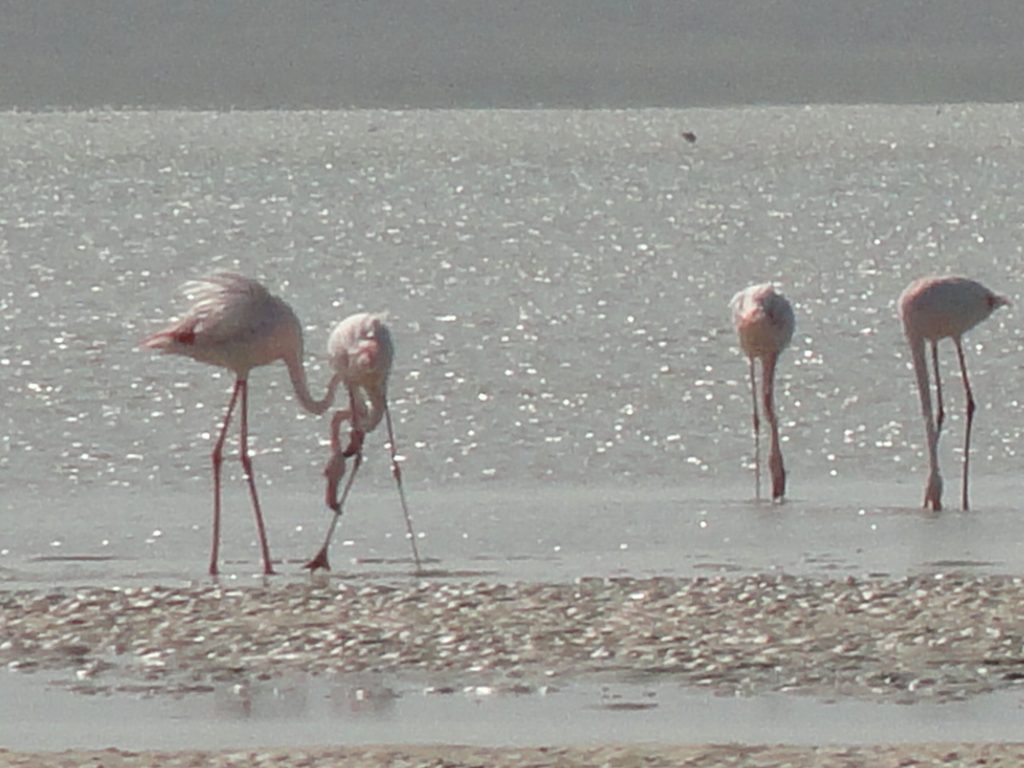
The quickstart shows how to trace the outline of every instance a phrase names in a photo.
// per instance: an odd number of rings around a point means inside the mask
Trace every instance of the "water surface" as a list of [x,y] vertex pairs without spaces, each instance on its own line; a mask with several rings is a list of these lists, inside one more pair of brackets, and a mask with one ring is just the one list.
[[[9,749],[25,750],[83,748],[102,749],[116,743],[122,749],[207,749],[384,744],[463,744],[487,746],[552,746],[642,742],[774,744],[858,744],[944,742],[954,737],[969,742],[1019,739],[1021,705],[1019,693],[990,694],[959,703],[903,705],[776,695],[725,698],[668,684],[584,683],[554,687],[544,694],[494,696],[485,688],[438,694],[408,680],[372,677],[335,680],[291,680],[223,687],[211,695],[177,699],[141,697],[127,694],[84,696],[39,685],[32,677],[0,675],[4,702],[17,702],[17,709],[0,718],[0,741]],[[55,735],[54,722],[62,724]]]
[[[177,285],[217,267],[257,276],[294,305],[306,328],[307,369],[315,391],[327,384],[323,347],[331,325],[350,312],[387,309],[398,350],[390,392],[405,477],[424,552],[440,570],[479,569],[510,578],[571,577],[596,572],[686,572],[711,565],[901,571],[947,560],[1017,570],[1021,421],[1016,381],[1021,349],[1017,307],[1001,311],[968,336],[967,351],[977,400],[972,513],[919,514],[924,468],[918,405],[894,301],[909,280],[928,273],[965,272],[1020,302],[1022,205],[1018,106],[838,107],[599,111],[98,112],[0,115],[0,144],[7,160],[0,172],[0,393],[1,574],[11,582],[113,577],[160,579],[201,577],[207,556],[211,490],[209,453],[233,380],[224,370],[140,351],[137,342],[183,309]],[[275,557],[294,569],[315,550],[327,517],[320,491],[327,421],[300,413],[282,366],[252,374],[252,449]],[[766,279],[776,281],[796,306],[797,333],[780,366],[779,402],[792,501],[781,507],[754,504],[747,369],[730,327],[727,303],[735,290]],[[383,436],[375,433],[337,547],[358,572],[407,557]],[[240,574],[256,570],[255,536],[238,463],[228,457],[224,556]],[[962,397],[951,349],[945,350],[949,420],[941,451],[950,506],[958,498]]]

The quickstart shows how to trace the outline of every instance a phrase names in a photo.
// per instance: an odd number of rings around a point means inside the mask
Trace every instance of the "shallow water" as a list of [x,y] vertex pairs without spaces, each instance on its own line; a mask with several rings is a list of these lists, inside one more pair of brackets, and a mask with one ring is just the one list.
[[[912,507],[887,507],[874,496],[916,495],[917,485],[847,486],[813,501],[797,498],[781,506],[718,495],[694,496],[683,493],[586,489],[511,492],[495,490],[426,493],[416,497],[424,571],[432,580],[471,578],[504,581],[571,581],[581,576],[685,576],[778,571],[832,577],[867,574],[896,576],[925,572],[1020,573],[1024,567],[1024,523],[1009,490],[993,486],[991,496],[1001,501],[980,511],[931,513]],[[0,580],[10,586],[44,586],[62,584],[173,584],[205,579],[209,542],[206,494],[190,491],[145,506],[116,521],[75,517],[56,539],[36,527],[43,505],[8,513],[8,537],[21,545],[7,554]],[[332,555],[333,577],[354,580],[411,580],[415,572],[395,494],[362,495],[336,537]],[[251,525],[245,510],[227,525],[221,579],[258,585],[262,578]],[[271,540],[281,578],[305,579],[303,564],[315,548],[328,517],[319,525],[271,526]],[[280,510],[295,505],[295,499],[275,488],[265,497],[269,507]],[[851,505],[843,499],[862,491],[867,504]],[[195,513],[193,520],[177,513],[177,504]],[[315,498],[307,493],[308,508],[315,508]]]
[[[931,272],[965,272],[1020,301],[1022,205],[1018,106],[965,105],[604,111],[300,112],[227,113],[123,112],[0,115],[0,145],[8,161],[0,171],[0,393],[0,508],[4,517],[0,572],[8,582],[106,578],[189,579],[204,572],[210,513],[208,456],[231,382],[229,374],[183,359],[155,357],[137,349],[138,340],[182,309],[177,284],[219,266],[257,275],[293,304],[306,326],[308,370],[315,391],[326,382],[322,347],[331,325],[350,311],[387,309],[399,351],[390,394],[411,504],[431,568],[495,571],[508,578],[551,578],[596,572],[829,567],[896,572],[944,559],[1016,570],[1021,428],[1015,370],[1022,344],[1015,307],[1000,312],[968,336],[969,363],[977,400],[971,514],[934,516],[917,513],[923,480],[922,425],[893,301],[910,279]],[[320,489],[327,421],[299,413],[279,365],[252,375],[252,447],[275,557],[296,567],[316,549],[327,518]],[[796,306],[798,331],[780,366],[779,403],[792,502],[779,508],[754,505],[746,366],[735,345],[726,304],[735,290],[763,279],[777,281]],[[406,556],[382,435],[374,435],[337,546],[336,563],[357,561],[359,573]],[[228,462],[224,556],[238,572],[255,571],[257,550],[239,465]],[[944,356],[950,417],[942,446],[948,506],[958,498],[962,398],[951,349]]]
[[[0,709],[0,744],[18,750],[119,747],[123,749],[203,749],[292,746],[387,744],[462,744],[496,746],[575,745],[642,742],[701,743],[873,744],[960,740],[971,741],[1014,740],[1019,738],[1021,699],[1016,693],[991,694],[948,704],[884,704],[794,696],[721,697],[665,683],[582,683],[555,687],[546,693],[495,696],[486,687],[439,694],[413,681],[373,676],[335,680],[286,680],[220,688],[210,695],[149,698],[127,694],[85,696],[42,685],[31,676],[4,674],[0,676],[0,702],[17,703],[16,710]],[[55,735],[54,722],[62,724]]]

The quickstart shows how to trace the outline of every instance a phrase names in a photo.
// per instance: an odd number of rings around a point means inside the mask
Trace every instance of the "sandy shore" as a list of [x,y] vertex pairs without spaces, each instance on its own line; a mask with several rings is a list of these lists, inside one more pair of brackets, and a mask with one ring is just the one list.
[[896,579],[816,579],[781,575],[684,579],[586,579],[564,584],[511,584],[434,582],[356,586],[340,582],[274,584],[261,588],[78,588],[0,593],[0,662],[19,670],[68,669],[89,693],[115,689],[161,693],[203,692],[220,683],[265,680],[287,675],[380,672],[415,676],[442,692],[483,684],[497,691],[527,692],[571,678],[648,677],[723,694],[798,693],[902,702],[947,701],[1018,686],[1024,678],[1024,584],[1021,578],[935,574]]
[[[0,592],[0,660],[13,670],[66,670],[84,693],[121,690],[159,695],[209,692],[223,683],[268,680],[283,676],[383,672],[413,676],[439,696],[473,685],[489,685],[495,693],[532,691],[574,680],[645,679],[723,693],[749,695],[773,692],[904,703],[953,701],[1017,687],[1024,677],[1024,579],[950,573],[891,579],[816,579],[781,575],[679,579],[587,579],[561,584],[454,583],[426,578],[413,583],[358,585],[332,580],[240,588],[218,586],[29,590]],[[46,753],[0,752],[0,766],[281,765],[533,766],[788,765],[815,766],[1024,765],[1024,744],[950,744],[829,747],[706,745],[612,745],[574,748],[366,747],[167,752],[83,751]]]
[[820,747],[709,745],[689,746],[610,746],[575,748],[492,749],[461,747],[376,747],[356,748],[228,751],[128,752],[114,750],[49,753],[19,753],[0,750],[0,767],[65,768],[69,766],[102,766],[106,768],[134,768],[144,766],[178,768],[264,766],[334,766],[338,768],[380,766],[411,768],[571,768],[575,766],[607,766],[611,768],[636,768],[738,766],[757,768],[800,766],[820,768],[853,768],[857,766],[888,768],[983,765],[987,768],[1007,768],[1024,765],[1024,744],[947,744],[884,746],[838,746]]

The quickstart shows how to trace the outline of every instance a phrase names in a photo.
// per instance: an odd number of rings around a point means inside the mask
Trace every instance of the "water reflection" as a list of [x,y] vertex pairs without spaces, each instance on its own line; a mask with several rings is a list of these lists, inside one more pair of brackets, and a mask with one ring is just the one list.
[[245,720],[304,718],[312,714],[320,716],[322,709],[341,719],[377,718],[386,717],[393,713],[398,694],[380,675],[360,674],[336,681],[330,679],[315,681],[302,677],[296,677],[263,681],[254,680],[217,687],[213,695],[213,713],[217,718]]
[[665,683],[578,682],[531,693],[479,695],[472,690],[427,694],[423,685],[403,679],[335,681],[304,679],[220,687],[212,694],[192,694],[177,698],[140,698],[131,694],[85,696],[40,684],[35,675],[0,674],[0,739],[7,748],[23,750],[61,750],[73,747],[103,748],[114,742],[122,749],[194,749],[378,743],[401,744],[447,743],[526,746],[661,741],[671,732],[673,743],[808,744],[835,743],[900,743],[942,741],[1012,741],[1019,729],[1020,695],[1012,692],[979,696],[947,704],[889,704],[789,695],[722,697]]

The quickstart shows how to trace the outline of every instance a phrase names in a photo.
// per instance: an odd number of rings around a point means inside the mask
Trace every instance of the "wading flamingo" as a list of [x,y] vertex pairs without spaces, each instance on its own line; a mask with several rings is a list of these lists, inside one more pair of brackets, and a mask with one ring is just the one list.
[[[337,524],[341,517],[344,505],[363,459],[363,445],[366,434],[373,431],[383,419],[387,426],[393,476],[396,482],[417,573],[421,571],[421,564],[403,487],[392,421],[387,402],[387,385],[394,354],[390,332],[381,314],[359,313],[342,320],[331,333],[328,342],[328,355],[336,376],[345,386],[349,395],[349,408],[335,413],[331,423],[331,456],[325,468],[326,483],[326,503],[334,513],[321,550],[304,566],[312,571],[323,568],[329,571],[328,550]],[[345,459],[354,456],[354,465],[339,499],[338,487],[345,470]],[[340,436],[341,424],[347,420],[351,423],[349,446],[342,451]]]
[[748,358],[753,410],[756,497],[760,500],[760,421],[758,411],[755,360],[760,358],[762,362],[762,390],[764,410],[771,429],[771,443],[769,455],[769,467],[772,478],[772,500],[781,500],[785,493],[786,477],[780,445],[778,426],[774,405],[774,381],[776,365],[779,355],[789,343],[794,332],[795,323],[794,312],[789,302],[769,284],[751,286],[737,293],[730,302],[734,326],[742,349]]
[[287,303],[269,293],[265,287],[256,281],[235,273],[219,272],[184,284],[183,290],[194,302],[181,320],[143,340],[142,346],[169,354],[185,355],[198,361],[226,368],[235,373],[236,381],[212,455],[214,487],[213,535],[209,574],[217,575],[221,511],[221,469],[223,448],[234,408],[240,403],[240,456],[253,506],[265,575],[274,573],[248,449],[248,377],[252,368],[282,360],[287,367],[296,396],[303,407],[314,414],[323,414],[332,404],[341,377],[333,378],[323,399],[316,400],[310,395],[302,361],[303,343],[300,323]]
[[[978,282],[962,277],[927,277],[912,282],[899,297],[898,304],[907,340],[911,351],[926,432],[929,467],[923,506],[940,511],[943,486],[938,463],[938,443],[944,420],[944,411],[937,348],[938,340],[951,337],[956,348],[965,392],[966,406],[966,422],[962,490],[962,509],[968,510],[968,481],[971,431],[976,406],[969,381],[962,343],[963,334],[990,316],[994,310],[1010,303],[1007,298],[994,293]],[[937,415],[933,418],[925,348],[925,341],[930,342],[935,379]]]

